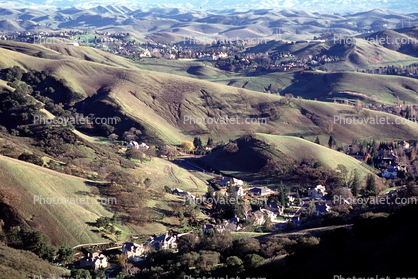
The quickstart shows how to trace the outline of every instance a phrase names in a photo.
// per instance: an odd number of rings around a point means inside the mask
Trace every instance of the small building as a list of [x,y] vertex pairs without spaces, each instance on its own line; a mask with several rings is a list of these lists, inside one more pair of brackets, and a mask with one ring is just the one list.
[[171,236],[166,233],[167,234],[157,237],[150,238],[147,242],[150,246],[152,248],[156,250],[174,249],[177,248],[177,236]]
[[282,215],[284,211],[284,207],[280,204],[276,203],[270,203],[269,202],[268,207],[269,210],[277,215]]
[[398,178],[397,177],[398,171],[398,167],[393,167],[391,166],[389,167],[383,171],[381,175],[382,175],[383,178],[394,179]]
[[263,196],[272,194],[276,193],[276,192],[265,186],[257,186],[259,187],[255,187],[249,190],[248,189],[248,193],[250,193],[256,196]]
[[132,261],[137,262],[142,260],[141,256],[147,251],[149,250],[149,247],[143,244],[139,244],[130,242],[126,242],[122,247],[122,254],[123,254],[127,255],[127,259]]
[[317,185],[316,187],[308,189],[308,196],[316,198],[323,198],[327,193],[325,187],[321,185]]
[[151,52],[147,49],[140,54],[140,58],[148,58],[152,57]]
[[108,264],[107,258],[104,255],[97,252],[95,253],[88,253],[88,255],[82,259],[80,261],[80,267],[87,267],[91,268],[95,270],[102,268],[107,268]]

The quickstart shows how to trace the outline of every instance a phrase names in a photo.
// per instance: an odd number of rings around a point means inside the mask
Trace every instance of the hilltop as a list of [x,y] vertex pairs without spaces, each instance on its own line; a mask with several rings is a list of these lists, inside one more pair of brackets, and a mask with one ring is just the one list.
[[[336,171],[339,164],[343,164],[351,172],[356,169],[361,177],[365,177],[369,173],[375,173],[368,167],[361,162],[343,153],[300,138],[285,136],[280,136],[261,134],[257,134],[251,136],[247,135],[235,141],[237,148],[233,151],[228,151],[228,148],[221,148],[200,159],[201,164],[210,166],[228,175],[232,175],[254,183],[270,184],[277,188],[279,180],[297,184],[300,179],[305,183],[313,183],[317,179],[325,179],[322,183],[326,181],[326,174],[318,174],[328,170]],[[298,172],[302,169],[302,165],[311,165],[312,169],[310,174]],[[272,165],[274,161],[274,171],[266,166]],[[307,174],[310,179],[306,180],[301,179]],[[325,168],[313,167],[315,164]],[[315,169],[319,172],[313,175]],[[277,175],[272,172],[280,172]]]

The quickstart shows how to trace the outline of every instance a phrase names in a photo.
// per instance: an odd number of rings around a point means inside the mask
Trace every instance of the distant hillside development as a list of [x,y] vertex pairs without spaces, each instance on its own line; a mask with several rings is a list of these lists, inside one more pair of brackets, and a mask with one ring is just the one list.
[[[179,7],[143,9],[143,2],[140,9],[124,6],[99,6],[89,9],[74,8],[64,9],[56,9],[50,8],[42,10],[13,8],[5,5],[1,10],[0,33],[19,31],[51,31],[60,29],[85,30],[94,28],[102,32],[111,32],[116,33],[127,32],[140,39],[148,39],[165,43],[179,42],[195,38],[201,41],[208,41],[220,39],[227,40],[262,40],[281,39],[288,40],[311,39],[315,35],[320,35],[330,31],[340,34],[351,35],[367,31],[378,31],[390,28],[397,28],[416,25],[418,17],[411,9],[405,10],[406,14],[382,10],[373,10],[365,12],[350,14],[334,13],[329,7],[330,3],[325,5],[325,10],[320,11],[315,3],[315,12],[291,10],[281,7],[270,8],[262,7],[250,7],[246,6],[245,10],[233,8],[221,11],[219,6],[216,10],[204,9],[200,3],[191,10]],[[369,10],[372,6],[366,6],[360,10]],[[356,9],[362,4],[358,3]]]

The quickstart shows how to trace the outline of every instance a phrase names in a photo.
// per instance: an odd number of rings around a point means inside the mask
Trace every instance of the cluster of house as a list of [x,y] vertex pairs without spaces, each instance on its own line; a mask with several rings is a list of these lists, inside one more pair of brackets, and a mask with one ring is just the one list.
[[[407,172],[406,166],[398,163],[398,156],[395,150],[391,148],[387,149],[382,148],[377,151],[377,155],[374,159],[374,163],[376,167],[382,169],[381,176],[385,178],[392,179],[396,179],[398,176],[398,172],[402,170]],[[349,144],[346,149],[347,149],[346,154],[354,157],[359,160],[363,161],[367,161],[367,159],[372,156],[368,152],[366,155],[362,154],[358,151],[358,148],[355,148]],[[397,146],[402,149],[406,151],[410,150],[410,144],[404,140],[399,142],[393,142],[394,146]]]
[[142,52],[141,52],[139,56],[142,58],[147,58],[156,57],[154,56],[160,57],[160,56],[165,59],[171,60],[176,59],[176,54],[170,52],[162,53],[161,54],[161,50],[157,48],[152,48],[149,50],[147,49]]
[[228,54],[224,52],[219,52],[217,53],[211,53],[213,54],[205,53],[197,53],[197,56],[200,61],[215,61],[219,59],[224,59],[228,58]]
[[135,262],[141,261],[143,260],[142,256],[147,252],[153,249],[157,250],[176,249],[177,247],[177,236],[171,236],[167,233],[158,237],[153,237],[147,240],[146,243],[140,244],[135,243],[131,242],[126,242],[122,247],[122,254],[127,255],[128,260],[131,260]]
[[[124,243],[122,247],[122,254],[127,256],[127,259],[136,262],[142,261],[145,253],[151,251],[152,249],[156,250],[175,249],[177,248],[177,236],[171,236],[167,233],[157,237],[152,237],[145,242],[147,243],[140,244],[129,242]],[[106,256],[98,252],[93,253],[88,253],[85,257],[80,260],[80,267],[85,268],[90,268],[95,270],[107,268],[110,265]]]
[[144,143],[138,144],[138,142],[134,141],[130,141],[127,145],[128,150],[130,148],[134,148],[139,149],[145,151],[149,149],[149,146],[148,145]]

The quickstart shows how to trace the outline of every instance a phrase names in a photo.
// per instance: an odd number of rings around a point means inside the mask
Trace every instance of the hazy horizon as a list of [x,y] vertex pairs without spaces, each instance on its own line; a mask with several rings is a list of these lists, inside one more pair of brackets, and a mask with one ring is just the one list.
[[108,0],[104,1],[90,0],[86,0],[74,2],[73,0],[26,0],[22,1],[0,1],[0,8],[12,8],[16,9],[27,8],[37,9],[60,8],[82,8],[86,9],[101,6],[106,6],[110,5],[117,6],[126,6],[135,9],[168,8],[181,8],[195,10],[217,10],[236,9],[240,10],[257,9],[280,9],[313,11],[342,14],[363,12],[378,9],[401,13],[413,13],[418,11],[418,7],[412,3],[406,3],[401,1],[369,0],[362,1],[360,0],[344,1],[322,0],[272,0],[252,1],[248,2],[240,0],[210,1],[206,0],[204,1],[190,0],[186,1],[178,0],[160,0],[157,5],[154,1],[149,0],[133,1],[124,1]]

